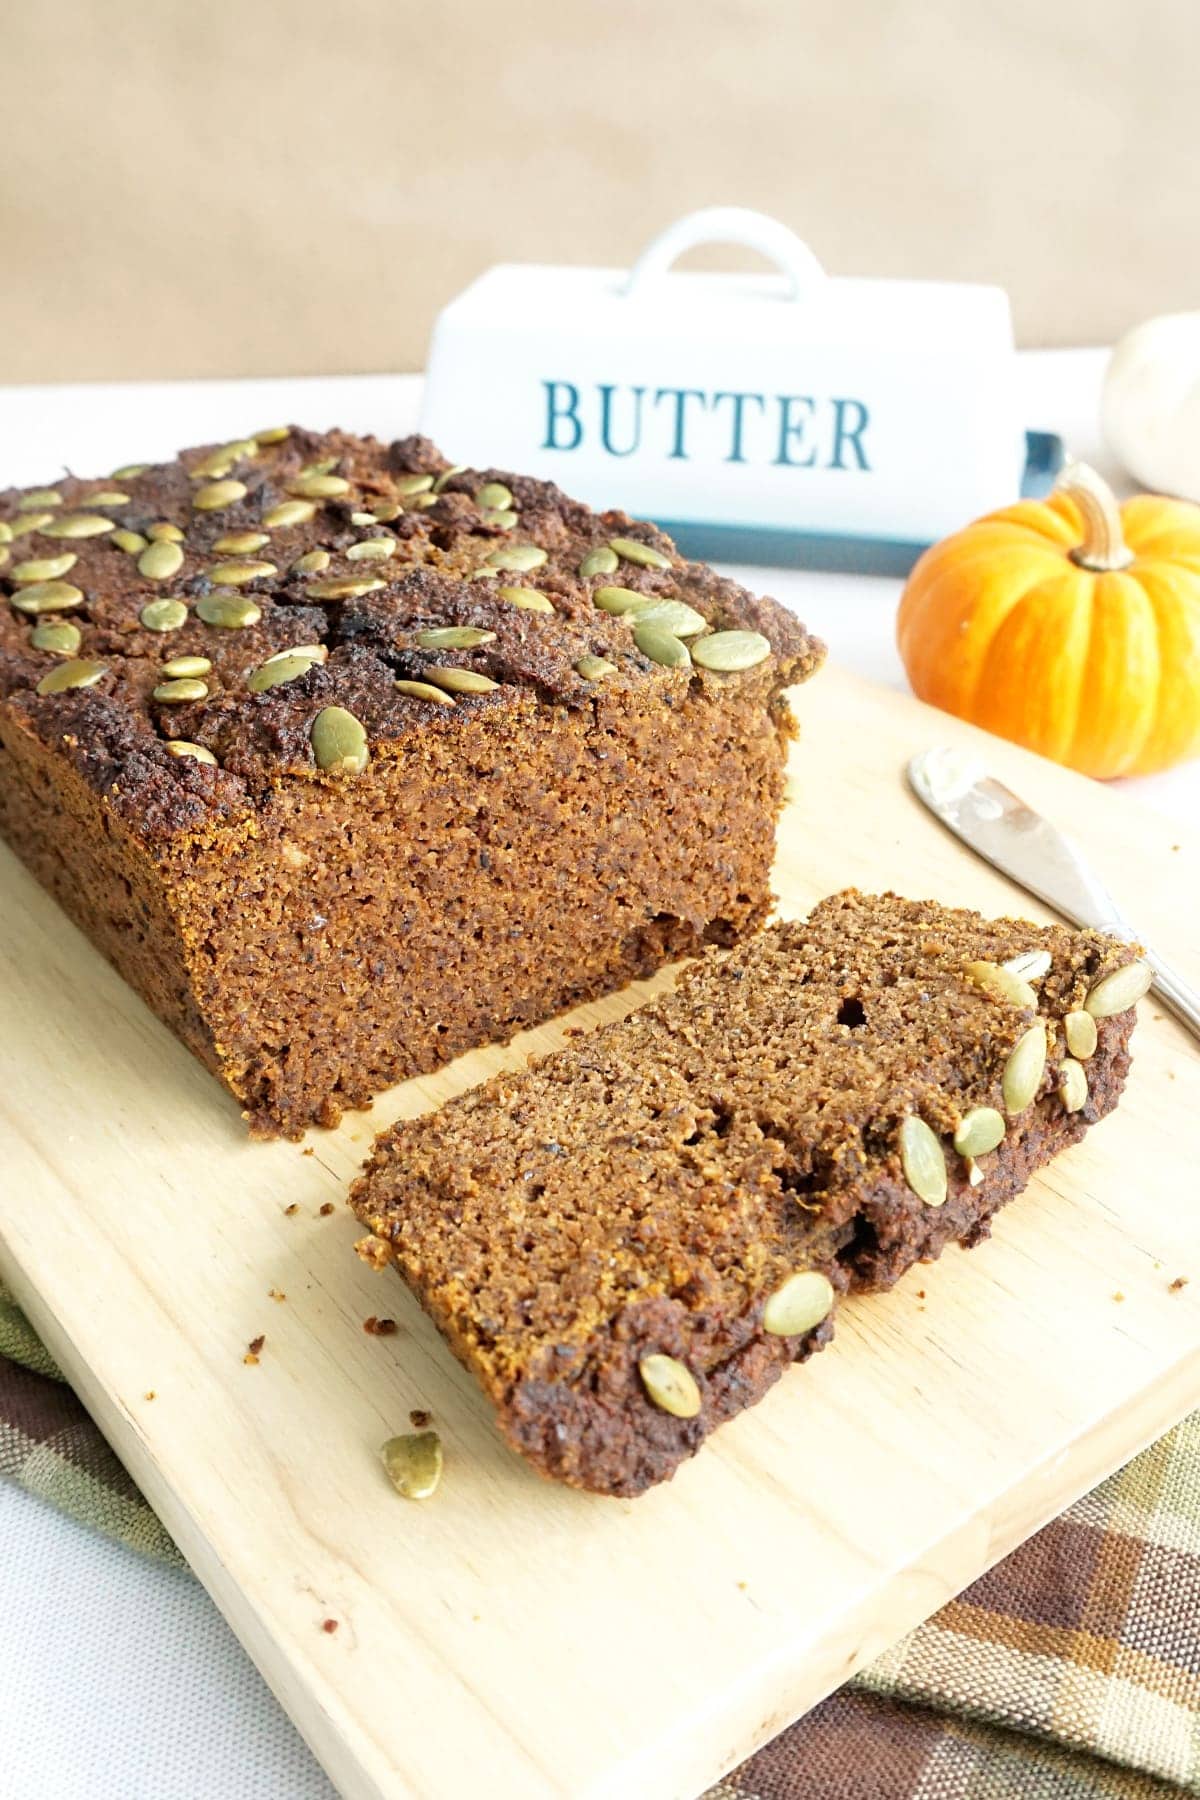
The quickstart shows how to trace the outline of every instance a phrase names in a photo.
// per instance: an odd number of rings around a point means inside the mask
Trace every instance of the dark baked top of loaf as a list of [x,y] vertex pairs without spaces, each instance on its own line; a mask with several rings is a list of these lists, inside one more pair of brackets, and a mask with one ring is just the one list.
[[[948,1149],[956,1127],[973,1107],[1005,1108],[1002,1085],[1010,1052],[1040,1015],[1049,1022],[1049,1052],[1037,1092],[1053,1091],[1066,1053],[1062,1022],[1101,978],[1135,954],[1106,936],[849,890],[821,902],[807,920],[775,925],[744,945],[691,964],[674,991],[518,1074],[502,1074],[430,1115],[396,1125],[381,1137],[352,1203],[440,1323],[497,1392],[549,1361],[568,1379],[627,1308],[665,1296],[710,1324],[717,1356],[760,1300],[793,1270],[830,1267],[870,1196],[902,1237],[907,1214],[922,1232],[925,1204],[905,1179],[899,1138],[904,1120],[921,1118],[945,1145],[950,1197],[970,1191],[972,1163]],[[1027,1005],[979,987],[963,971],[974,962],[1001,963],[1030,951],[1050,959]]]
[[[485,712],[500,718],[532,706],[588,707],[649,687],[669,706],[691,687],[719,697],[733,685],[771,697],[818,667],[824,649],[786,609],[680,557],[665,534],[620,512],[595,513],[548,483],[493,470],[454,468],[419,436],[392,443],[292,427],[93,480],[67,476],[49,489],[0,493],[0,696],[147,837],[195,829],[261,804],[284,779],[339,779],[313,749],[313,721],[325,708],[342,708],[363,726],[370,753],[398,753],[413,730],[451,732]],[[639,648],[639,610],[607,612],[595,597],[605,587],[682,603],[701,618],[683,621],[668,647],[727,631],[762,634],[765,646],[723,640],[736,667],[723,672],[684,658],[674,667]],[[295,646],[314,646],[288,679],[253,692],[246,683],[271,656]],[[422,638],[447,627],[466,628],[471,644]],[[167,747],[199,746],[206,759]]]

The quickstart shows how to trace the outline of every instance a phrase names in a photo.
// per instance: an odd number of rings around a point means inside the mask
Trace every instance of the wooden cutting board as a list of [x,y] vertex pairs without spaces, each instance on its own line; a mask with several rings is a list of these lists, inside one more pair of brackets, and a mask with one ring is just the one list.
[[[375,1131],[560,1041],[561,1023],[407,1085],[304,1146],[250,1144],[235,1108],[3,851],[0,855],[6,1066],[1,1092],[0,1262],[22,1303],[335,1782],[347,1796],[691,1798],[1200,1401],[1200,1223],[1192,1135],[1200,1110],[1200,1053],[1148,999],[1123,1105],[1004,1212],[990,1244],[915,1272],[894,1293],[845,1306],[834,1346],[723,1431],[669,1484],[631,1503],[581,1495],[542,1482],[501,1445],[485,1403],[393,1276],[375,1277],[351,1253],[357,1233],[342,1196]],[[1200,851],[1166,819],[908,700],[829,670],[798,697],[802,724],[776,879],[787,914],[847,883],[1049,916],[955,844],[907,795],[901,773],[908,754],[933,742],[974,742],[992,769],[1077,836],[1146,933],[1196,982]],[[387,1484],[377,1451],[414,1408],[431,1409],[447,1449],[444,1485],[430,1504],[405,1503]],[[593,1025],[651,990],[574,1014]],[[395,1316],[396,1336],[365,1335],[370,1314]],[[242,1359],[259,1333],[266,1340],[257,1366]]]

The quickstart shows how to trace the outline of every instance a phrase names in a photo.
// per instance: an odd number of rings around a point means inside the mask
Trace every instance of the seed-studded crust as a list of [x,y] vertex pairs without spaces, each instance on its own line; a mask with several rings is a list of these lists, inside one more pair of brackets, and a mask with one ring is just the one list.
[[[764,1332],[764,1303],[794,1270],[824,1270],[837,1291],[889,1287],[913,1262],[986,1237],[991,1217],[1042,1165],[1115,1105],[1127,1072],[1132,1010],[1100,1021],[1084,1108],[1068,1113],[1058,1092],[1065,1049],[1062,1022],[1103,975],[1133,959],[1133,951],[1102,936],[848,891],[820,903],[807,922],[776,925],[729,953],[713,953],[688,970],[673,993],[516,1075],[502,1075],[439,1111],[383,1133],[352,1197],[371,1260],[393,1262],[497,1407],[505,1436],[546,1474],[595,1491],[631,1495],[668,1476],[722,1421],[755,1402],[787,1366],[830,1340],[832,1317],[798,1340]],[[951,1147],[958,1120],[974,1106],[1001,1108],[1003,1071],[1014,1044],[1042,1019],[1051,1044],[1037,1095],[975,1169]],[[968,961],[1000,962],[1035,948],[1050,952],[1051,970],[1037,983],[1037,1011],[985,991],[962,974]],[[906,1182],[899,1146],[901,1124],[915,1115],[935,1132],[947,1161],[947,1200],[928,1206]],[[677,1418],[650,1403],[637,1364],[651,1353],[681,1360],[699,1384],[703,1403],[696,1418]]]
[[[293,1133],[471,1045],[498,1038],[713,941],[730,942],[763,919],[790,717],[781,690],[814,672],[824,652],[788,612],[679,557],[666,536],[619,513],[594,514],[549,484],[494,471],[456,470],[419,437],[394,444],[293,428],[102,479],[63,478],[52,491],[0,494],[0,831],[120,970],[242,1102],[257,1129]],[[688,604],[707,633],[760,633],[759,660],[732,674],[665,666],[639,651],[631,618],[605,612],[593,597],[606,583]],[[427,636],[450,627],[474,640],[450,645]],[[613,571],[579,575],[588,556]]]

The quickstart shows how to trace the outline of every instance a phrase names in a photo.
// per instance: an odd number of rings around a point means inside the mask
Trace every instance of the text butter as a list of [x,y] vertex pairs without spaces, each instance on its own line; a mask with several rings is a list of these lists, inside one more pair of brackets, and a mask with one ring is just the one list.
[[[510,265],[494,267],[449,305],[436,321],[421,426],[455,462],[544,475],[594,506],[616,506],[659,521],[693,554],[777,562],[853,562],[858,543],[867,567],[886,549],[900,567],[936,538],[1019,496],[1026,459],[1009,305],[1002,290],[986,286],[827,277],[802,243],[774,221],[735,209],[716,209],[681,222],[653,244],[633,271]],[[707,240],[747,243],[779,264],[781,275],[667,273],[680,251]]]

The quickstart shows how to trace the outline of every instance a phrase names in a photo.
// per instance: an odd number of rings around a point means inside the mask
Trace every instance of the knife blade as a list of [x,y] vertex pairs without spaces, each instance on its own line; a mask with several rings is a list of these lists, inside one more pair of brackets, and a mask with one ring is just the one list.
[[1200,997],[1144,941],[1072,841],[1001,782],[991,777],[977,759],[951,747],[937,746],[916,754],[908,763],[908,779],[915,795],[943,824],[985,860],[1078,926],[1091,927],[1141,947],[1154,973],[1154,986],[1161,998],[1200,1040]]

